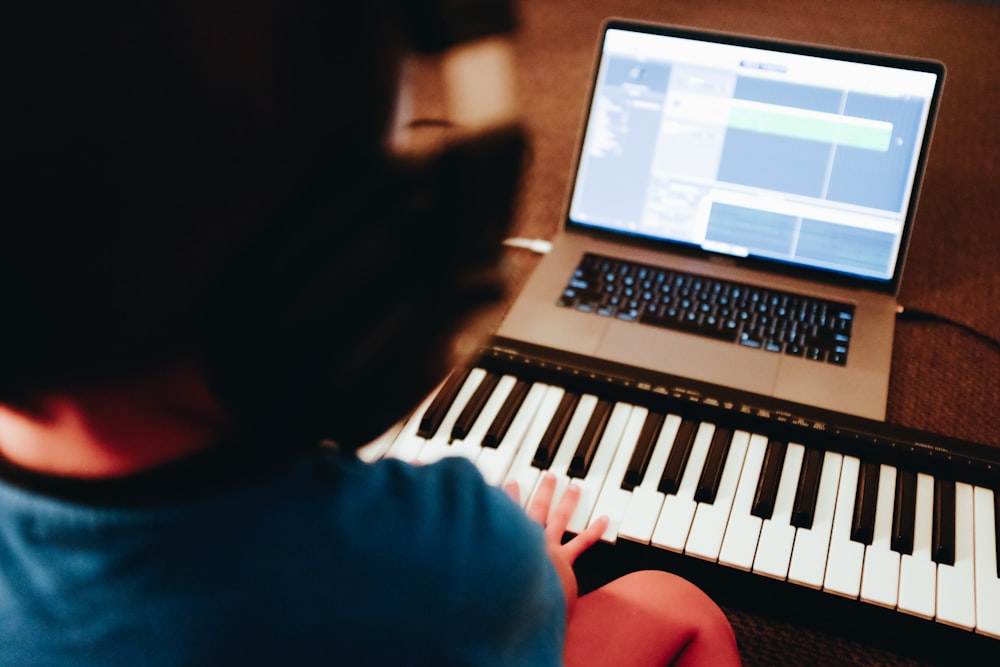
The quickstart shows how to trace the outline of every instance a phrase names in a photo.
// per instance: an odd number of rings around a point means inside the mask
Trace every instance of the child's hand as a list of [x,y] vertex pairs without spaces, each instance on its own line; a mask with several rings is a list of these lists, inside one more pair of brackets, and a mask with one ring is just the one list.
[[[547,546],[552,550],[558,550],[570,565],[585,551],[598,541],[608,525],[608,517],[601,517],[565,544],[561,542],[567,526],[575,511],[580,498],[580,487],[574,483],[569,484],[558,503],[552,508],[556,486],[556,477],[551,473],[544,473],[536,491],[526,510],[529,517],[544,526]],[[503,487],[514,500],[519,501],[519,490],[516,482],[510,482]]]
[[[577,596],[577,582],[571,566],[580,555],[598,541],[608,526],[608,518],[603,516],[592,522],[588,527],[564,544],[562,538],[577,506],[580,498],[580,487],[572,482],[567,488],[553,509],[552,505],[556,484],[556,477],[551,473],[545,473],[539,482],[538,487],[526,510],[527,516],[543,526],[547,551],[562,579],[567,601],[568,613],[573,609]],[[504,485],[504,490],[518,503],[520,491],[516,482],[510,482]]]

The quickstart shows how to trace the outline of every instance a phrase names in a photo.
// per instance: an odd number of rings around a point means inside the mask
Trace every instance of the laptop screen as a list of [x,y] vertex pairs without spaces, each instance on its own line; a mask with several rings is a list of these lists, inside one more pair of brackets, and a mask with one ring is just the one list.
[[692,246],[713,253],[767,260],[889,284],[898,280],[918,183],[944,73],[940,63],[792,45],[732,36],[707,38],[691,31],[610,22],[605,31],[570,209],[570,224]]

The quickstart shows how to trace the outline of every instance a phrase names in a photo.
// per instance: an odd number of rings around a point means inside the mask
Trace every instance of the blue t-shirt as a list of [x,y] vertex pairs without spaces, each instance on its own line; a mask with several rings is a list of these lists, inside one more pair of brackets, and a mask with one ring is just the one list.
[[329,450],[318,450],[238,487],[189,500],[129,507],[99,506],[59,499],[0,481],[0,665],[129,665],[553,665],[560,664],[565,627],[565,602],[559,579],[544,550],[542,532],[501,490],[486,485],[472,464],[458,458],[419,468],[391,459],[369,465]]

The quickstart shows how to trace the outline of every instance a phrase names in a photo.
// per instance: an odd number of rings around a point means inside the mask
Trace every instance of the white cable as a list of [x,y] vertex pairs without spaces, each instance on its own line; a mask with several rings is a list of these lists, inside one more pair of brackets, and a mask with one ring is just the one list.
[[516,237],[503,240],[504,246],[527,249],[538,254],[546,254],[551,251],[552,246],[552,242],[542,239],[532,239]]

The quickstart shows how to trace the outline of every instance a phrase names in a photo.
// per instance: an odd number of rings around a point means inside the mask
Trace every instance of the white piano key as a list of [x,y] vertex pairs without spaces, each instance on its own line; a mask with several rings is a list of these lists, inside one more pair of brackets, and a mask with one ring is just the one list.
[[504,483],[513,481],[518,483],[521,507],[526,507],[539,475],[539,470],[532,465],[535,452],[548,426],[554,415],[565,392],[562,388],[555,386],[547,386],[537,411],[532,419],[529,429],[517,450],[509,470],[504,479]]
[[[586,394],[581,396],[574,410],[561,441],[557,443],[555,453],[551,463],[547,470],[556,476],[556,484],[551,508],[553,511],[570,480],[567,473],[568,468],[598,401],[596,396]],[[537,490],[537,480],[534,488],[528,489],[532,498]],[[538,468],[540,480],[542,470]]]
[[504,375],[499,380],[477,416],[465,438],[453,440],[450,445],[452,456],[460,456],[466,458],[475,463],[483,450],[482,443],[486,433],[517,381],[516,377],[509,375]]
[[974,521],[976,604],[976,631],[1000,639],[1000,580],[997,569],[997,542],[994,497],[994,491],[977,486],[974,490]]
[[899,595],[897,606],[898,610],[928,619],[934,618],[936,603],[937,564],[931,558],[932,544],[934,480],[930,474],[917,473],[914,544],[912,554],[903,554],[900,561],[900,574]]
[[367,463],[371,463],[384,457],[388,452],[393,444],[405,427],[408,421],[413,418],[413,413],[410,416],[403,419],[378,437],[374,439],[368,444],[358,449],[357,454],[358,458]]
[[439,427],[432,437],[426,440],[417,454],[416,461],[421,464],[428,464],[447,456],[455,455],[451,447],[451,432],[462,411],[486,375],[486,371],[480,368],[474,368],[469,374],[448,410]]
[[762,523],[761,519],[751,514],[752,505],[768,442],[767,437],[762,435],[752,435],[749,444],[730,516],[719,557],[719,562],[725,565],[747,571],[751,569],[756,551]]
[[489,485],[500,486],[508,474],[515,458],[520,451],[531,426],[549,389],[548,385],[537,383],[530,387],[520,407],[511,422],[504,436],[495,448],[482,448],[475,464]]
[[796,529],[791,523],[794,501],[805,450],[801,444],[788,443],[778,486],[774,509],[770,518],[763,521],[752,571],[756,573],[780,579],[786,578],[791,558]]
[[825,573],[842,464],[843,456],[839,453],[827,451],[824,456],[812,527],[807,529],[799,528],[796,533],[788,577],[792,582],[816,589],[822,588]]
[[619,536],[634,541],[645,544],[650,543],[655,526],[661,510],[665,495],[654,488],[644,487],[636,487],[632,492],[625,515],[619,531]]
[[710,504],[699,502],[685,549],[686,554],[713,561],[718,560],[734,500],[750,439],[750,434],[744,431],[735,431],[732,437],[715,501]]
[[882,463],[879,469],[879,481],[872,544],[866,548],[861,581],[860,597],[863,601],[891,608],[897,605],[900,561],[900,554],[891,548],[893,516],[896,480],[896,468]]
[[682,420],[677,415],[668,415],[665,420],[653,449],[646,472],[639,485],[634,488],[619,533],[621,537],[634,541],[647,544],[651,541],[653,531],[663,503],[664,495],[657,489]]
[[831,534],[829,554],[823,588],[826,591],[846,597],[855,598],[859,596],[865,545],[850,539],[851,529],[860,463],[858,458],[851,456],[844,456]]
[[435,396],[442,388],[444,383],[441,383],[435,390],[431,392],[410,416],[394,441],[384,455],[388,457],[394,458],[409,462],[415,461],[425,440],[416,435],[423,415],[432,403]]
[[955,487],[956,507],[955,528],[956,532],[954,565],[938,565],[937,605],[936,616],[939,622],[971,630],[975,627],[974,541],[973,530],[973,499],[972,486],[966,483],[956,482]]
[[605,542],[615,543],[632,495],[631,491],[620,488],[643,426],[648,415],[648,409],[641,407],[634,407],[631,411],[621,439],[592,513],[591,521],[603,515],[609,516],[609,524],[601,538]]
[[679,552],[683,551],[697,507],[694,497],[715,429],[714,424],[702,423],[699,427],[676,494],[666,494],[651,541],[653,545]]
[[600,440],[589,469],[585,477],[570,480],[580,486],[580,498],[575,512],[567,526],[568,532],[579,533],[585,529],[592,519],[596,502],[603,486],[616,452],[622,440],[623,435],[633,409],[631,405],[617,402],[613,407],[604,432]]

